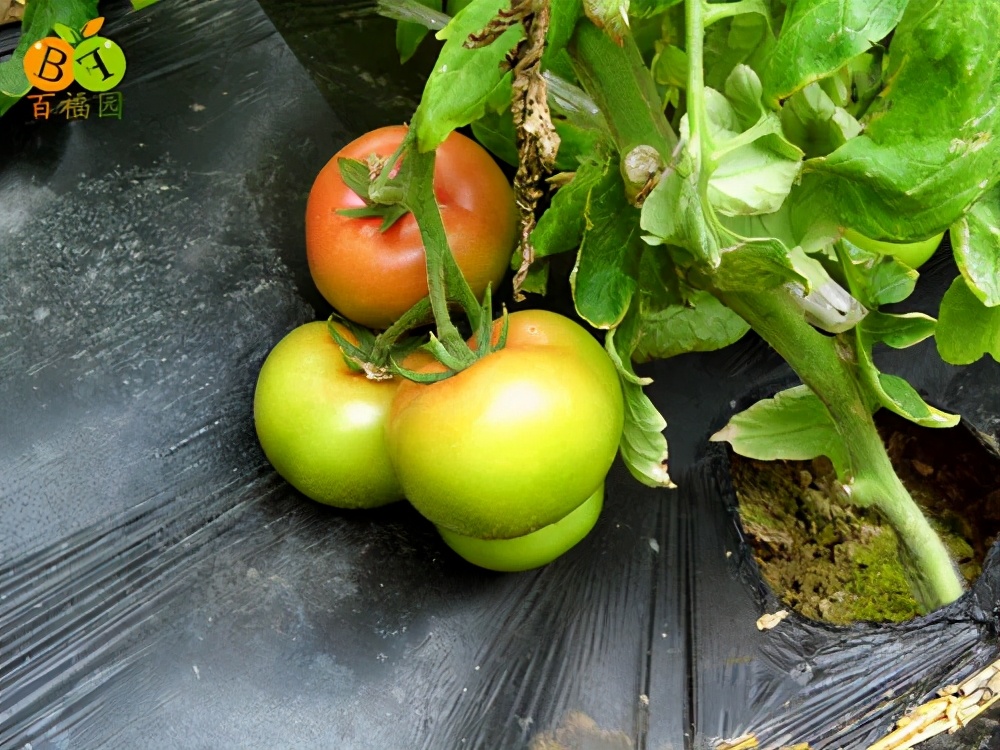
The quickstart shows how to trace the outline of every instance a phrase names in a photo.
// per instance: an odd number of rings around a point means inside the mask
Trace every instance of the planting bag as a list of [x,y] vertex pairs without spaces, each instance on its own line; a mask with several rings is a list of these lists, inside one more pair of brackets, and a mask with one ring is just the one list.
[[[813,748],[860,747],[887,732],[905,708],[996,659],[996,605],[1000,588],[995,554],[969,595],[941,612],[900,626],[833,628],[792,616],[768,632],[756,630],[758,616],[778,609],[740,538],[725,452],[706,440],[737,409],[792,380],[788,368],[752,336],[728,350],[648,365],[652,397],[667,420],[675,491],[645,489],[617,462],[607,482],[605,512],[591,536],[554,564],[524,574],[490,574],[460,561],[405,502],[369,513],[340,511],[308,501],[273,472],[257,444],[252,415],[253,390],[263,357],[289,330],[331,311],[312,286],[304,254],[304,207],[314,176],[335,151],[364,131],[411,116],[434,51],[428,42],[413,63],[401,68],[392,47],[393,24],[358,4],[267,3],[268,16],[254,0],[171,0],[134,13],[128,3],[101,2],[106,35],[126,54],[121,118],[39,119],[28,99],[0,118],[0,748],[482,748],[699,748],[752,731],[763,748],[809,741]],[[883,368],[905,376],[937,404],[960,412],[994,440],[1000,433],[1000,371],[994,361],[952,369],[920,347],[884,357]],[[994,722],[988,715],[961,734],[936,740],[928,748],[991,747]],[[918,299],[929,313],[956,271],[941,258],[925,272]]]

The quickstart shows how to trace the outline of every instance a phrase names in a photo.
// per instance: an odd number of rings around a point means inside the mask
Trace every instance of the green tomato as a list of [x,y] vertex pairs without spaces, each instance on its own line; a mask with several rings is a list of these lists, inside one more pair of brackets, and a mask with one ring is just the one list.
[[[266,456],[276,471],[300,492],[318,502],[342,508],[371,508],[402,499],[402,490],[391,465],[385,442],[385,421],[397,387],[396,381],[373,381],[349,368],[323,321],[301,325],[282,339],[268,355],[260,372],[254,398],[254,418],[258,438]],[[337,327],[350,340],[347,329]]]
[[[623,426],[623,397],[615,367],[600,344],[578,324],[555,313],[533,310],[510,314],[506,346],[450,378],[428,385],[402,382],[393,404],[387,425],[388,450],[407,497],[420,513],[441,528],[476,539],[510,539],[526,535],[565,517],[602,482],[616,454]],[[494,324],[494,337],[499,336],[501,321]]]
[[439,533],[448,546],[467,561],[482,568],[502,572],[518,572],[540,567],[549,563],[566,552],[587,536],[596,523],[603,505],[604,483],[580,505],[563,518],[526,535],[517,538],[484,540],[458,534],[438,526]]
[[844,233],[844,238],[859,248],[874,253],[893,256],[902,263],[914,269],[918,268],[930,259],[940,244],[944,234],[942,233],[924,240],[910,243],[897,243],[871,239],[847,228]]

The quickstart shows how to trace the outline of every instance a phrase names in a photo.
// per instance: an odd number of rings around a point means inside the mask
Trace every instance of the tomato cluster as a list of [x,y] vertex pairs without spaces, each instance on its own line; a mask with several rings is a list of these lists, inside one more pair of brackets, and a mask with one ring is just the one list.
[[[445,542],[462,557],[482,567],[504,571],[527,570],[550,562],[585,537],[596,523],[603,504],[604,480],[616,454],[623,424],[623,396],[615,367],[599,343],[576,322],[551,312],[530,309],[509,315],[505,346],[450,377],[428,384],[403,379],[373,380],[350,367],[324,322],[308,323],[290,332],[269,354],[260,373],[254,401],[255,424],[263,451],[278,473],[301,492],[316,501],[343,508],[371,508],[405,498],[436,526]],[[344,315],[373,327],[387,326],[427,293],[422,247],[412,215],[403,217],[389,232],[379,233],[376,219],[343,217],[334,208],[360,202],[341,181],[334,159],[317,178],[307,212],[307,250],[316,285]],[[448,238],[461,268],[478,294],[503,275],[514,244],[516,216],[509,186],[494,179],[500,171],[481,147],[454,133],[439,149],[434,180]],[[361,159],[396,148],[405,130],[384,128],[361,138],[337,154]],[[442,364],[419,352],[405,366],[424,373],[443,370]],[[339,335],[353,340],[347,328],[336,323]],[[501,333],[501,320],[492,329],[495,344]]]

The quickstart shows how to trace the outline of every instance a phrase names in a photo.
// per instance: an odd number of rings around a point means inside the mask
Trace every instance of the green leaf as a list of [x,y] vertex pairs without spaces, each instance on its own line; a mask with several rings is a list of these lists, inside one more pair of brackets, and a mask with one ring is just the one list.
[[582,0],[556,0],[550,3],[550,15],[549,28],[546,36],[545,63],[549,62],[566,48],[578,21],[584,15]]
[[639,212],[627,199],[623,180],[614,158],[604,162],[604,170],[600,181],[590,186],[583,212],[584,225],[575,266],[569,278],[577,313],[595,328],[607,329],[617,326],[628,311],[636,288],[640,260],[645,246],[640,237],[639,228]]
[[846,479],[849,472],[849,453],[827,409],[807,386],[801,385],[778,393],[772,398],[762,400],[731,418],[725,427],[709,439],[715,442],[729,442],[735,452],[740,455],[760,460],[809,460],[823,455],[831,460],[840,478]]
[[856,246],[846,240],[841,240],[835,245],[853,295],[867,308],[876,309],[883,305],[901,302],[911,294],[915,287],[918,276],[917,272],[891,256],[871,253]]
[[550,270],[550,266],[548,260],[544,258],[536,258],[529,268],[526,276],[521,286],[521,291],[528,293],[532,293],[542,295],[546,294]]
[[971,364],[988,354],[1000,363],[1000,307],[986,307],[969,288],[963,277],[958,276],[942,298],[935,338],[939,355],[948,363],[958,365]]
[[885,79],[889,83],[867,113],[864,132],[823,158],[805,161],[802,183],[803,197],[795,208],[809,216],[830,216],[841,225],[873,239],[903,242],[919,240],[944,231],[1000,179],[1000,69],[1000,36],[994,30],[1000,26],[1000,4],[992,0],[966,0],[959,6],[934,0],[910,0],[892,39]]
[[663,431],[668,424],[643,391],[643,385],[652,381],[637,377],[630,361],[638,333],[638,307],[634,303],[618,328],[608,331],[605,341],[605,347],[616,366],[623,391],[625,411],[624,426],[619,448],[623,461],[632,475],[643,484],[652,487],[674,487],[668,472],[668,447]]
[[[750,291],[779,285],[792,281],[807,286],[807,282],[795,269],[788,256],[788,249],[779,239],[771,237],[751,238],[741,236],[721,224],[714,216],[708,219],[698,193],[696,174],[688,163],[682,163],[678,168],[665,173],[646,199],[641,210],[640,226],[648,234],[644,238],[648,243],[672,245],[684,248],[702,265],[704,271],[713,274],[713,284],[722,291]],[[681,178],[681,168],[688,174]]]
[[482,32],[496,16],[498,11],[508,5],[507,0],[474,0],[436,35],[445,42],[426,84],[421,101],[414,116],[412,125],[416,131],[420,151],[425,152],[435,148],[455,129],[469,124],[485,115],[488,102],[498,88],[509,84],[510,73],[503,70],[501,65],[508,53],[523,37],[523,27],[519,24],[508,29],[489,45],[475,49],[467,49],[464,45],[470,35]]
[[530,237],[537,258],[578,249],[586,227],[586,208],[593,188],[601,183],[609,168],[609,162],[605,160],[599,161],[593,158],[585,161],[580,165],[572,180],[557,191],[549,207],[541,216]]
[[752,64],[754,59],[758,57],[765,59],[767,52],[774,43],[774,37],[770,30],[770,19],[756,13],[747,13],[721,20],[708,28],[705,40],[704,56],[705,82],[707,86],[720,90],[724,87],[724,83],[736,66],[741,63]]
[[792,95],[785,103],[779,116],[784,134],[811,158],[825,156],[862,132],[857,120],[842,107],[838,107],[819,84],[813,83]]
[[[512,166],[517,166],[519,158],[516,143],[516,132],[509,107],[498,113],[487,109],[485,115],[471,124],[474,135],[479,142],[496,156]],[[556,171],[575,171],[579,166],[581,159],[595,150],[596,144],[600,137],[598,131],[580,127],[553,112],[552,121],[560,140],[554,167]]]
[[154,4],[161,0],[131,0],[134,10],[141,10]]
[[937,321],[933,318],[922,313],[892,314],[883,313],[878,311],[872,311],[867,315],[862,323],[866,337],[871,340],[884,343],[889,346],[898,349],[910,347],[934,335]]
[[727,230],[723,230],[728,245],[721,254],[721,261],[714,278],[713,282],[717,288],[723,291],[758,291],[764,288],[769,288],[792,282],[807,286],[808,282],[795,268],[789,258],[789,250],[776,238],[748,238],[740,237]]
[[865,326],[861,325],[855,328],[856,352],[860,380],[866,388],[867,393],[877,403],[904,418],[924,427],[937,428],[953,427],[961,418],[957,415],[949,414],[927,404],[915,389],[904,378],[880,372],[874,363],[872,357],[872,348],[876,340]]
[[[799,173],[802,152],[783,137],[777,116],[765,110],[760,100],[760,82],[753,70],[740,64],[726,80],[726,92],[730,99],[713,89],[706,89],[704,95],[714,152],[712,157],[715,164],[708,183],[708,198],[714,208],[723,215],[748,215],[772,213],[780,209]],[[688,138],[688,123],[685,117],[681,124],[682,138]]]
[[671,44],[661,46],[654,59],[651,67],[651,71],[657,83],[663,85],[682,89],[687,86],[688,67],[687,53],[679,47]]
[[833,72],[886,36],[899,23],[908,0],[789,0],[778,39],[762,70],[762,77],[767,98],[774,102],[787,97],[809,84]]
[[643,204],[641,211],[640,227],[647,233],[646,241],[652,244],[674,245],[685,248],[695,257],[704,261],[712,268],[718,267],[720,260],[720,244],[705,216],[698,190],[698,179],[689,155],[686,151],[681,154],[681,162],[664,173]]
[[878,372],[878,382],[881,402],[885,407],[919,425],[926,427],[946,428],[955,426],[960,420],[960,416],[948,414],[928,405],[911,385],[903,378],[893,375]]
[[957,264],[971,292],[986,306],[991,308],[1000,306],[1000,190],[994,189],[974,204],[968,214],[953,225],[950,231],[950,235]]
[[510,110],[500,113],[493,112],[488,110],[482,117],[470,124],[473,135],[477,141],[497,158],[512,166],[517,166],[519,159],[518,150],[516,144],[516,134]]
[[21,24],[21,38],[11,58],[0,64],[0,116],[29,91],[31,87],[23,68],[23,61],[26,51],[36,42],[51,33],[57,23],[73,29],[82,28],[87,21],[97,17],[97,0],[32,0],[26,4]]
[[690,352],[705,352],[724,348],[737,341],[749,331],[749,325],[709,293],[695,290],[690,296],[686,304],[672,304],[661,308],[652,302],[649,294],[642,294],[640,305],[640,332],[633,356],[633,361],[642,362],[667,358]]
[[[401,64],[407,62],[415,53],[428,31],[424,25],[408,21],[398,21],[396,28],[396,45]],[[423,5],[437,11],[443,11],[442,0],[416,0]]]
[[799,173],[800,159],[789,159],[768,147],[761,138],[725,154],[720,160],[709,181],[709,200],[720,213],[727,215],[748,215],[772,213],[780,209]]

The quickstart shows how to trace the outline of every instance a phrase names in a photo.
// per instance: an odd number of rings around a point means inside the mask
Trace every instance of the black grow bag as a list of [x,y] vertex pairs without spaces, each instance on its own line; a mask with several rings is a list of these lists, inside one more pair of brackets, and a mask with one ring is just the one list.
[[[0,119],[0,748],[70,748],[524,748],[547,734],[573,748],[711,748],[714,739],[754,732],[767,747],[808,739],[814,748],[860,747],[886,731],[903,708],[996,658],[997,554],[969,596],[930,617],[899,626],[834,628],[792,618],[764,634],[754,627],[759,614],[776,608],[740,544],[724,453],[708,448],[707,437],[753,394],[788,382],[789,371],[751,337],[730,350],[652,364],[652,396],[667,418],[677,492],[643,489],[617,463],[609,479],[605,514],[587,541],[545,570],[496,576],[462,564],[406,505],[369,513],[343,513],[308,502],[274,475],[256,444],[251,415],[252,390],[263,356],[290,328],[329,311],[311,285],[304,259],[302,217],[310,181],[335,150],[365,130],[409,117],[420,94],[420,63],[400,69],[392,51],[392,25],[363,6],[305,2],[268,4],[282,35],[253,0],[166,0],[140,13],[106,2],[107,34],[128,57],[122,121],[36,122],[25,102]],[[996,439],[1000,431],[1000,371],[993,361],[957,370],[917,349],[891,354],[883,364]],[[931,309],[955,270],[943,259],[928,269],[920,300]],[[969,747],[988,742],[994,723],[986,717],[967,732],[928,747]]]

